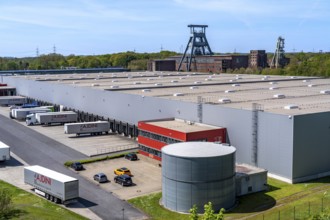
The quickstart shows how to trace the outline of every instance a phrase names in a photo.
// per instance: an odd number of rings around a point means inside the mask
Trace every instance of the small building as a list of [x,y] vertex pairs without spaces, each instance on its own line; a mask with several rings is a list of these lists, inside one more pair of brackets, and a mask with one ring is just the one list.
[[196,141],[205,142],[213,142],[226,143],[226,128],[213,126],[174,118],[168,119],[160,119],[156,120],[142,121],[138,122],[139,135],[138,136],[139,153],[154,159],[161,161],[161,149],[166,145],[175,143],[184,142]]
[[236,182],[236,196],[240,196],[252,193],[263,191],[267,189],[267,175],[268,171],[264,169],[246,164],[236,164],[236,178],[235,176]]
[[17,88],[8,86],[5,84],[0,84],[0,96],[12,96],[16,95],[16,89]]
[[150,60],[148,63],[147,70],[150,71],[176,71],[176,61],[174,60],[170,60],[164,59],[166,60]]

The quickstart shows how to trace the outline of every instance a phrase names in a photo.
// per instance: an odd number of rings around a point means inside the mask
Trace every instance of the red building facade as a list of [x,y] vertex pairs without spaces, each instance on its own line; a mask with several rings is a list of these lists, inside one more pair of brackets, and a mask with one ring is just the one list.
[[138,123],[139,135],[138,134],[139,153],[157,160],[161,161],[161,148],[169,144],[177,143],[179,142],[198,141],[217,142],[226,143],[226,129],[221,127],[217,127],[203,124],[188,122],[183,120],[177,119],[159,119],[161,120],[141,121]]

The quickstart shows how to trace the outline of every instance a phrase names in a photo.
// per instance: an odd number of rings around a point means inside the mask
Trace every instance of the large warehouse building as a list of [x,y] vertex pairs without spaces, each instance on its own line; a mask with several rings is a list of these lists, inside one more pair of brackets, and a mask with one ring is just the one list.
[[236,147],[236,162],[254,165],[268,170],[270,175],[291,183],[304,181],[330,175],[330,165],[329,161],[330,147],[330,79],[279,76],[263,77],[259,75],[236,75],[226,74],[214,75],[195,73],[158,72],[131,73],[114,73],[47,75],[3,76],[1,82],[17,88],[17,94],[38,100],[58,105],[62,105],[73,110],[91,114],[114,122],[113,131],[125,127],[126,134],[136,136],[136,132],[130,132],[135,129],[139,121],[169,118],[173,118],[226,128],[226,142]]

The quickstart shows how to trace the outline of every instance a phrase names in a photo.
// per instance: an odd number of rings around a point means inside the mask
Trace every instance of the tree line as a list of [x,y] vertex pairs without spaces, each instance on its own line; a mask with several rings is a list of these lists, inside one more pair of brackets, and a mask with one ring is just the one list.
[[[75,55],[64,56],[60,54],[53,53],[39,56],[40,57],[10,58],[0,57],[0,70],[36,70],[49,69],[78,68],[97,68],[118,67],[122,67],[130,69],[133,71],[138,70],[147,70],[147,64],[149,60],[156,59],[163,59],[180,54],[170,51],[163,51],[156,53],[136,53],[131,51],[119,53],[100,55],[91,55],[87,56]],[[285,55],[290,59],[290,63],[283,68],[273,69],[275,68],[251,68],[227,69],[227,73],[244,74],[280,75],[301,76],[317,76],[330,77],[330,53],[307,53],[302,52],[298,53],[289,53]],[[267,57],[272,58],[271,53]]]

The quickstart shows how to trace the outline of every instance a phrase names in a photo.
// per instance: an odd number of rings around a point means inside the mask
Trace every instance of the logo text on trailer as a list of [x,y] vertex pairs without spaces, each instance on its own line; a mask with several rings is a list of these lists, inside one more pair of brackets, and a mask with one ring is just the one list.
[[35,174],[35,181],[50,185],[51,185],[51,181],[52,179],[43,175],[39,174]]

